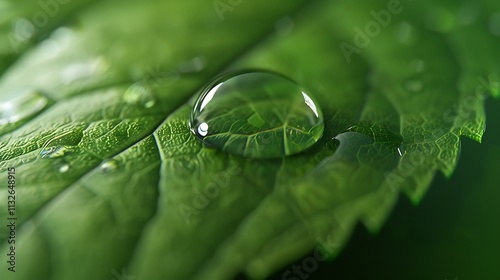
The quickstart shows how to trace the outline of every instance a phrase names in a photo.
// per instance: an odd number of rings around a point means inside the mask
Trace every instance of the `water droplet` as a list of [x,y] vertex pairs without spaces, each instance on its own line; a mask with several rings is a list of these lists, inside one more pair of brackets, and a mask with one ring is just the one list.
[[117,169],[118,165],[118,161],[117,161],[113,159],[109,159],[104,161],[103,162],[100,166],[101,170],[105,173],[111,172]]
[[425,68],[425,64],[423,60],[419,59],[414,59],[410,64],[410,71],[417,73],[421,73]]
[[66,173],[71,170],[71,165],[64,159],[54,159],[56,160],[52,161],[52,167],[56,172],[61,173]]
[[61,133],[47,141],[42,148],[40,154],[41,158],[56,158],[61,157],[71,152],[74,152],[77,148],[76,146],[80,143],[83,137],[83,129],[74,129],[76,130],[71,130]]
[[489,25],[489,29],[492,34],[500,37],[500,13],[494,13],[490,18]]
[[61,173],[65,173],[69,171],[70,169],[70,165],[68,163],[64,163],[66,164],[63,164],[58,167],[58,171]]
[[284,17],[276,22],[275,26],[275,30],[278,35],[281,36],[285,36],[289,35],[293,31],[294,25],[294,24],[293,20],[289,17]]
[[409,44],[411,40],[412,36],[413,29],[412,25],[407,22],[402,22],[398,25],[396,34],[397,40],[398,42],[404,44]]
[[145,108],[149,108],[153,107],[156,103],[156,99],[152,90],[146,86],[142,82],[138,82],[133,84],[125,91],[124,98],[127,103],[131,105],[141,105],[145,107]]
[[26,41],[30,39],[35,35],[37,30],[33,23],[28,20],[24,18],[18,18],[12,22],[12,31],[15,37],[20,41]]
[[190,123],[192,132],[206,145],[231,153],[256,158],[276,158],[298,153],[308,148],[314,144],[321,138],[324,128],[323,116],[320,109],[312,97],[296,84],[287,78],[271,72],[236,72],[217,78],[203,89],[196,103],[192,113]]
[[206,65],[205,58],[200,56],[198,56],[190,60],[186,61],[180,63],[178,69],[180,73],[195,73],[200,71],[204,69],[205,65]]
[[4,101],[0,101],[0,125],[4,125],[14,123],[25,120],[39,113],[47,106],[49,102],[48,98],[47,98],[38,91],[32,89],[28,89],[15,92],[9,95],[10,99]]
[[456,24],[456,19],[452,13],[448,10],[443,8],[434,7],[429,10],[426,16],[425,21],[427,26],[432,30],[444,33],[448,32],[455,28]]
[[53,146],[49,147],[44,147],[40,153],[41,158],[49,159],[58,158],[62,157],[74,151],[77,148],[70,146]]
[[404,86],[407,90],[412,92],[415,93],[421,92],[423,88],[423,84],[421,81],[417,80],[409,80],[405,82]]

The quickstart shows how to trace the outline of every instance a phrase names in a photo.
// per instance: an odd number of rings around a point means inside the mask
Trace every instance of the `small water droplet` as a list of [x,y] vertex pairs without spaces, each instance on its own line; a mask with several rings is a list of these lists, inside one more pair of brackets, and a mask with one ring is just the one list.
[[275,30],[278,36],[285,36],[289,35],[293,31],[294,25],[294,24],[293,20],[289,17],[284,17],[276,22],[275,26]]
[[33,23],[25,18],[17,18],[19,19],[15,19],[12,23],[12,31],[15,37],[20,41],[26,41],[32,38],[33,38],[36,33],[37,30]]
[[141,82],[133,83],[125,92],[124,97],[125,102],[131,105],[141,105],[145,107],[145,108],[149,108],[153,107],[156,103],[156,99],[152,90]]
[[423,60],[419,59],[414,59],[410,64],[410,71],[417,73],[421,73],[424,69],[425,68],[425,64]]
[[196,103],[192,113],[190,123],[192,132],[206,145],[231,153],[256,158],[276,158],[299,153],[315,144],[321,138],[324,128],[323,116],[320,109],[312,97],[299,86],[290,80],[278,74],[267,72],[236,72],[217,78],[203,89]]
[[490,17],[489,24],[489,29],[492,34],[500,37],[500,13],[495,13]]
[[447,9],[436,7],[430,9],[425,18],[426,25],[432,30],[444,33],[449,32],[455,28],[457,21],[453,14]]
[[205,59],[204,57],[198,56],[194,58],[193,59],[182,62],[179,64],[178,71],[181,73],[194,73],[199,72],[204,69],[206,64]]
[[47,98],[38,91],[32,89],[28,89],[15,92],[9,95],[6,100],[0,102],[0,125],[4,125],[19,122],[27,119],[39,113],[47,106],[49,102],[48,98]]
[[50,147],[46,147],[41,150],[40,155],[42,158],[45,158],[49,159],[62,157],[67,154],[73,150],[72,147],[66,146],[54,146]]
[[117,169],[118,167],[118,161],[117,161],[113,159],[109,159],[104,161],[103,162],[100,167],[103,172],[106,173],[111,172]]
[[412,92],[415,93],[421,92],[423,88],[423,84],[421,81],[417,80],[407,80],[404,85],[407,90]]
[[413,28],[411,24],[407,22],[401,22],[398,26],[396,34],[397,40],[400,43],[405,44],[409,44],[411,40],[412,36]]
[[59,166],[58,171],[61,173],[65,173],[69,171],[70,169],[70,165],[68,163],[64,163],[66,164],[61,164],[63,165]]

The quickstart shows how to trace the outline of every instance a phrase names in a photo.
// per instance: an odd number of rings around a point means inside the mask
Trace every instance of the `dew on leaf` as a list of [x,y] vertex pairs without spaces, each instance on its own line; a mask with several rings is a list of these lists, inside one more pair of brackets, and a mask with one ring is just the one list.
[[206,64],[205,59],[204,57],[200,56],[199,56],[194,57],[194,58],[180,63],[178,69],[180,73],[194,73],[199,72],[204,69]]
[[71,170],[71,165],[64,159],[57,159],[52,162],[52,166],[55,171],[59,173],[66,173]]
[[0,126],[18,122],[25,120],[38,114],[48,105],[49,101],[43,94],[36,90],[30,89],[25,90],[17,91],[7,96],[6,100],[0,100]]
[[148,87],[141,82],[133,83],[125,92],[124,97],[125,102],[131,105],[139,105],[144,107],[149,108],[153,107],[156,103],[156,99],[153,90]]
[[216,79],[205,87],[197,100],[191,115],[190,123],[191,129],[198,139],[208,146],[230,153],[256,158],[277,158],[299,153],[310,147],[320,139],[323,133],[324,125],[322,113],[313,97],[292,81],[278,74],[267,72],[236,72]]
[[58,172],[63,173],[65,173],[69,171],[70,169],[70,165],[66,163],[63,164],[58,167]]
[[43,148],[41,152],[40,153],[41,158],[57,158],[62,157],[67,154],[70,150],[72,148],[70,148],[66,146],[53,146],[49,147]]
[[40,155],[41,158],[56,158],[61,157],[75,150],[77,145],[80,143],[83,137],[83,133],[82,129],[76,129],[72,130],[60,133],[53,137],[44,144],[41,150]]
[[101,163],[100,168],[102,172],[107,173],[111,172],[117,169],[118,167],[118,161],[117,161],[113,159],[109,159],[105,160]]
[[294,24],[293,20],[289,17],[284,17],[276,22],[275,25],[275,30],[278,36],[285,36],[289,35],[293,31],[294,25]]

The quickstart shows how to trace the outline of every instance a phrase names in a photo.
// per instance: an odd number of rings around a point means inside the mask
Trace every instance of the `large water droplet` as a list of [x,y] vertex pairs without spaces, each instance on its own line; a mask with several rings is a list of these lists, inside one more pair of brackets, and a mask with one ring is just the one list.
[[15,92],[9,95],[7,100],[3,101],[0,101],[0,126],[3,125],[19,122],[29,118],[41,112],[47,105],[49,101],[46,97],[39,92],[31,89]]
[[156,99],[152,90],[141,82],[138,82],[131,85],[126,91],[124,95],[124,98],[127,103],[131,105],[141,105],[145,107],[145,108],[149,108],[153,107],[156,103]]
[[216,79],[205,87],[197,101],[193,110],[190,121],[191,129],[200,140],[207,145],[231,153],[256,158],[276,158],[298,153],[308,148],[314,144],[321,138],[324,128],[322,112],[310,95],[292,81],[275,73],[265,72],[237,72]]

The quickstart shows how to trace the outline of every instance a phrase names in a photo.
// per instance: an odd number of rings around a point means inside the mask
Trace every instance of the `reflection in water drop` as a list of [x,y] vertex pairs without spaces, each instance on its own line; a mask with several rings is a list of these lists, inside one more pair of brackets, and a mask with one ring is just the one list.
[[48,98],[47,98],[38,91],[31,89],[21,91],[15,92],[7,96],[12,98],[4,101],[0,101],[0,126],[3,125],[19,122],[34,116],[41,112],[45,108],[49,102]]
[[289,17],[284,17],[276,22],[275,26],[275,30],[278,36],[285,36],[290,34],[293,30],[294,26],[294,24],[293,20]]
[[133,83],[125,92],[124,97],[125,102],[131,105],[140,105],[146,108],[152,108],[156,103],[156,99],[152,90],[141,82]]
[[402,157],[406,152],[405,147],[403,142],[397,149],[399,156]]
[[492,34],[500,37],[500,13],[494,13],[490,18],[489,25],[489,29]]
[[118,163],[116,160],[112,159],[107,159],[109,160],[102,161],[104,162],[100,165],[101,171],[106,173],[111,172],[117,169],[118,167]]
[[200,135],[201,136],[206,136],[208,133],[208,124],[205,122],[201,123],[198,127],[198,132]]
[[197,100],[191,115],[190,124],[192,132],[206,145],[231,153],[256,158],[276,158],[299,153],[315,144],[321,138],[324,128],[322,112],[313,98],[300,87],[289,79],[274,73],[266,72],[236,72],[216,79],[205,87]]

